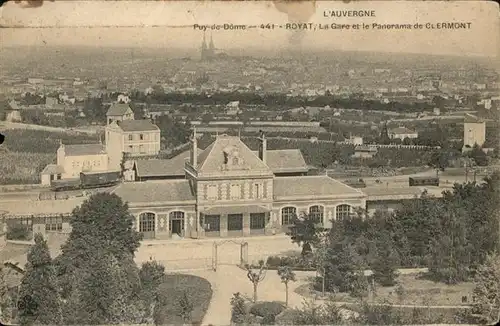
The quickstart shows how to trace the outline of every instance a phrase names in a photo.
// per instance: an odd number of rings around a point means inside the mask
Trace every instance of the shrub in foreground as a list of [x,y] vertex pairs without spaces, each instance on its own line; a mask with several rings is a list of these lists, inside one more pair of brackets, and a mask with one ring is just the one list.
[[259,302],[255,304],[251,307],[250,312],[256,316],[265,317],[269,315],[275,316],[281,313],[284,309],[284,307],[282,303],[275,301],[268,301],[264,302]]
[[[174,274],[170,275],[166,275],[163,282],[158,289],[158,302],[155,308],[154,318],[157,325],[174,324],[201,324],[201,323],[206,312],[212,296],[212,289],[210,283],[205,279],[196,276],[180,274]],[[190,306],[194,307],[190,315],[190,321],[183,320],[183,310],[182,302],[184,297],[188,297]]]

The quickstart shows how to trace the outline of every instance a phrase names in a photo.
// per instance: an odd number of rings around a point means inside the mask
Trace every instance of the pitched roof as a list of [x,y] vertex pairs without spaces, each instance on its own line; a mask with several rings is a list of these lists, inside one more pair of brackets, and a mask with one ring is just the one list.
[[[296,172],[305,172],[309,171],[308,165],[306,163],[301,151],[298,149],[286,149],[282,150],[267,150],[267,154],[266,163],[273,173]],[[258,151],[253,151],[254,154],[258,156]]]
[[106,114],[106,116],[122,116],[126,114],[129,110],[132,111],[129,104],[121,103],[113,103],[108,110]]
[[203,153],[198,158],[198,165],[197,169],[199,173],[214,173],[221,172],[223,165],[224,167],[225,154],[237,156],[240,161],[234,170],[242,171],[272,173],[268,166],[264,163],[243,143],[239,137],[235,136],[219,135],[211,145],[207,147]]
[[129,120],[121,121],[117,122],[117,124],[122,130],[126,132],[145,131],[154,131],[158,130],[159,132],[159,128],[149,120],[144,119],[142,120]]
[[466,113],[464,117],[464,123],[483,123],[484,121],[476,116],[472,115],[473,114]]
[[1,202],[2,210],[7,211],[7,216],[14,216],[49,215],[68,214],[72,213],[73,209],[82,204],[86,197],[78,197],[64,200],[28,200],[20,202],[16,200]]
[[341,197],[350,196],[365,197],[366,195],[358,189],[353,188],[327,176],[300,176],[296,177],[280,177],[274,179],[274,197],[278,199],[290,197],[301,197],[305,198],[310,197]]
[[64,173],[64,167],[54,164],[48,164],[43,170],[41,173],[42,174],[60,174]]
[[66,157],[67,156],[74,156],[93,155],[104,154],[106,153],[105,148],[102,144],[83,144],[71,145],[67,145],[63,144]]
[[[138,177],[170,176],[180,176],[184,175],[184,168],[186,159],[189,159],[190,155],[190,150],[187,150],[170,159],[162,159],[140,160],[135,160],[136,171]],[[204,151],[198,148],[198,154]]]
[[188,180],[154,180],[156,181],[134,182],[123,183],[112,192],[121,197],[125,202],[134,203],[172,202],[177,202],[190,201],[195,199],[190,187]]

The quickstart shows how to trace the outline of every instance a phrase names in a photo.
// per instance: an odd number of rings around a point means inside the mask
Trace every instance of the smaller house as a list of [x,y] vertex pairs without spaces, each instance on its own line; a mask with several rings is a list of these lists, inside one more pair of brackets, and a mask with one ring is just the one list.
[[106,114],[107,123],[109,126],[112,122],[117,121],[134,120],[134,113],[129,104],[125,103],[113,103],[108,110]]
[[368,158],[372,158],[376,155],[378,151],[376,147],[375,146],[363,145],[359,145],[355,147],[355,151],[353,155],[354,158],[360,158],[364,159]]
[[14,100],[10,100],[12,101],[6,102],[4,107],[5,117],[5,121],[10,122],[21,122],[22,120],[21,114],[21,110],[17,104]]
[[45,186],[50,186],[53,180],[61,180],[64,173],[64,168],[61,166],[54,164],[48,164],[41,173],[41,184]]
[[89,172],[108,171],[108,156],[103,144],[89,144],[67,145],[62,143],[61,144],[57,151],[57,164],[62,170],[55,170],[58,171],[62,171],[62,179],[75,178],[79,177],[81,172]]
[[398,128],[391,129],[388,131],[388,135],[390,139],[400,139],[401,141],[405,139],[406,138],[413,139],[418,138],[418,133],[405,127],[396,127]]

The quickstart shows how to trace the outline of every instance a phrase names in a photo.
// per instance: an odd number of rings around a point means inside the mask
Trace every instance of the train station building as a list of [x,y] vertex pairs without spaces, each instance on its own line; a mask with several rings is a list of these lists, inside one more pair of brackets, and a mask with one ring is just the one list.
[[[355,207],[366,207],[366,194],[327,176],[306,176],[307,166],[300,150],[267,150],[267,142],[264,135],[260,139],[260,149],[254,153],[236,136],[219,135],[205,150],[200,150],[197,145],[196,135],[192,135],[190,152],[181,155],[184,159],[175,158],[171,159],[179,165],[170,167],[169,171],[160,171],[161,163],[157,164],[158,171],[154,171],[154,162],[136,162],[136,170],[139,178],[154,176],[162,179],[123,183],[114,192],[129,204],[130,211],[136,216],[136,227],[147,238],[165,239],[174,236],[199,238],[208,237],[230,237],[281,233],[291,222],[294,216],[299,216],[304,213],[313,215],[322,224],[328,228],[332,219],[345,218],[354,212]],[[179,176],[179,170],[183,170],[184,176]]]

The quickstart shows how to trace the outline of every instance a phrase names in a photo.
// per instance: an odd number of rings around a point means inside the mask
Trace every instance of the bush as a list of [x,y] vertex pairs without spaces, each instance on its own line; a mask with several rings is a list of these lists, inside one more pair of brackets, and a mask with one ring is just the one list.
[[289,266],[297,270],[315,270],[313,262],[309,259],[304,259],[302,256],[299,255],[295,256],[269,256],[266,263],[268,267],[273,269],[277,268],[281,266]]
[[7,236],[6,234],[8,240],[22,240],[26,241],[31,239],[31,233],[27,226],[23,224],[17,223],[13,223],[15,224],[10,225],[7,232]]
[[[212,289],[210,284],[207,280],[197,276],[180,274],[165,275],[163,283],[158,287],[158,302],[155,308],[154,316],[155,324],[159,325],[163,324],[186,324],[186,322],[190,324],[201,324],[201,323],[206,312],[212,296]],[[182,300],[186,295],[189,298],[190,304],[193,308],[190,318],[192,320],[186,321],[181,317],[183,308],[181,304]]]
[[241,324],[245,321],[247,313],[244,299],[241,296],[239,292],[233,294],[233,298],[231,300],[231,322],[237,324]]
[[266,318],[270,316],[274,317],[278,315],[279,314],[284,310],[284,306],[282,303],[274,301],[268,301],[266,302],[260,302],[255,304],[251,307],[250,312],[254,315]]

